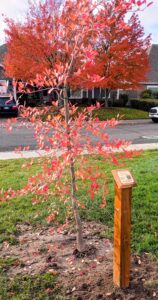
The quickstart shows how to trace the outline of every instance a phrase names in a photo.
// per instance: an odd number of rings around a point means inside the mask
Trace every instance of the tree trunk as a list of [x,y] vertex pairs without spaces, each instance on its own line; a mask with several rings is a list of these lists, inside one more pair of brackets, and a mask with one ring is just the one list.
[[108,100],[109,99],[105,98],[104,105],[105,108],[108,108]]
[[84,244],[83,237],[82,224],[81,219],[79,214],[78,203],[77,205],[76,190],[76,184],[75,171],[73,159],[72,158],[70,168],[71,172],[71,176],[72,192],[72,207],[75,219],[76,225],[76,229],[77,247],[78,251],[81,252],[84,250]]
[[[76,188],[76,183],[75,170],[73,158],[71,156],[70,163],[71,182],[72,191],[71,196],[72,203],[72,207],[76,224],[76,234],[77,244],[77,248],[79,252],[82,252],[84,248],[84,244],[82,227],[82,223],[80,218],[78,204],[77,205]],[[67,127],[67,133],[69,137],[69,141],[71,140],[70,133],[68,128],[69,116],[69,110],[67,93],[67,89],[68,88],[64,87],[63,96],[64,94],[64,101],[65,115],[65,119]],[[71,150],[70,146],[67,146],[68,150]]]
[[108,105],[108,102],[110,91],[107,87],[105,90],[105,100],[104,105],[107,109]]

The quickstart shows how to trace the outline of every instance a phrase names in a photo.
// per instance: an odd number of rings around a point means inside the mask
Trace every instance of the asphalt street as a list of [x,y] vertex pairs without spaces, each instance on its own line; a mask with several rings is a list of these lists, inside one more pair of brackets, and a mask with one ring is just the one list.
[[[151,120],[147,119],[148,120],[122,121],[114,128],[109,128],[105,130],[109,135],[111,140],[116,139],[124,139],[132,142],[133,145],[140,144],[154,144],[158,143],[158,124],[152,122]],[[0,119],[0,152],[4,152],[13,151],[20,146],[22,148],[28,146],[30,150],[37,150],[37,145],[36,141],[34,137],[34,130],[32,125],[26,122],[26,125],[23,125],[22,121],[18,119],[18,122],[13,124],[13,129],[10,133],[6,131],[5,126],[7,119]],[[83,144],[87,137],[90,137],[94,144],[97,142],[97,138],[88,134],[83,128],[82,130]]]
[[[132,142],[132,144],[158,143],[158,124],[154,123],[150,120],[134,120],[130,121],[121,121],[121,123],[114,128],[109,128],[105,130],[109,135],[111,140],[116,139],[125,139]],[[30,149],[34,150],[37,146],[34,136],[34,132],[33,128],[31,124],[27,123],[27,127],[19,120],[18,122],[12,125],[13,129],[11,133],[7,132],[4,126],[8,119],[0,119],[0,151],[10,151],[16,148],[21,146],[22,148],[26,146],[30,146]],[[87,138],[88,133],[82,129],[83,141]],[[94,142],[97,142],[97,138],[90,136]]]

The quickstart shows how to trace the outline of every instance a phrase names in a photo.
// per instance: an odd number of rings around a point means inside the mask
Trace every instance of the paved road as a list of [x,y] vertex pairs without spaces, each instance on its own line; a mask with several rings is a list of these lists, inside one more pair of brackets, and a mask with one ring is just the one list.
[[[128,121],[120,123],[116,128],[108,128],[107,132],[109,135],[111,140],[116,139],[114,138],[124,139],[132,141],[132,144],[143,144],[158,143],[158,124],[153,123],[151,120],[140,120],[136,121]],[[36,149],[36,142],[34,138],[34,133],[33,129],[31,125],[27,128],[23,126],[20,120],[13,125],[13,129],[11,133],[6,132],[4,125],[7,121],[7,119],[0,119],[0,152],[11,151],[15,150],[15,148],[20,147],[30,146],[30,150]],[[86,139],[86,133],[83,129],[83,140]],[[96,142],[96,138],[92,138],[94,142]]]

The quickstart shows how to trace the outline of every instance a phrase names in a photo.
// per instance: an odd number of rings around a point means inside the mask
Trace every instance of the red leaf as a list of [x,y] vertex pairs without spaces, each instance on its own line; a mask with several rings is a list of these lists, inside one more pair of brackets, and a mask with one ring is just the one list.
[[47,222],[50,223],[55,220],[56,215],[54,214],[56,213],[54,213],[50,214],[47,218]]

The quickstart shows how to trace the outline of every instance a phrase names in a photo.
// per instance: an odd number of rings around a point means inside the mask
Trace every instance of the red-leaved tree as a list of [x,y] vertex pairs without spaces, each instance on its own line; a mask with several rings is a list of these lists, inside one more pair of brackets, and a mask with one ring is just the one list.
[[[91,165],[87,165],[85,154],[101,154],[104,160],[109,160],[118,166],[118,159],[124,156],[131,157],[132,153],[126,151],[127,142],[118,140],[111,142],[106,132],[106,128],[115,125],[115,120],[101,122],[96,118],[92,118],[93,106],[86,108],[81,112],[69,104],[68,97],[68,88],[78,88],[84,87],[89,88],[101,86],[108,88],[122,87],[130,81],[130,68],[134,71],[134,57],[136,57],[136,65],[143,60],[140,55],[141,51],[145,63],[148,40],[143,40],[141,27],[140,36],[135,26],[139,26],[138,18],[133,15],[129,21],[124,18],[129,11],[136,10],[143,6],[147,5],[146,1],[115,1],[69,0],[58,6],[55,1],[46,0],[42,5],[41,1],[38,7],[30,5],[30,10],[24,24],[17,24],[13,21],[7,20],[9,28],[7,32],[8,40],[8,54],[6,60],[6,68],[9,75],[19,79],[27,80],[39,87],[44,85],[50,88],[49,92],[55,91],[64,108],[57,109],[59,113],[52,115],[48,115],[45,123],[42,122],[41,118],[46,110],[28,109],[22,114],[33,123],[35,128],[35,135],[40,149],[44,149],[47,155],[42,161],[42,172],[30,178],[26,186],[20,191],[11,190],[2,193],[1,200],[19,195],[22,195],[30,191],[34,194],[33,201],[36,202],[43,197],[47,198],[60,193],[60,200],[64,199],[66,207],[69,213],[69,205],[68,196],[71,195],[72,207],[76,223],[77,239],[77,248],[81,253],[85,247],[83,238],[82,227],[79,210],[83,205],[77,198],[77,191],[78,187],[76,177],[90,181],[89,191],[92,199],[101,188],[102,192],[101,208],[105,207],[108,190],[106,184],[106,176]],[[53,221],[58,211],[58,207],[49,215],[49,221]],[[81,166],[74,172],[78,156],[82,157]],[[123,57],[129,55],[130,65],[126,72],[126,64],[128,60]],[[116,156],[115,151],[121,149],[122,153]],[[139,48],[139,54],[136,43],[140,39]],[[130,44],[133,36],[133,42],[133,50]],[[86,135],[86,141],[83,137],[83,130]],[[145,68],[141,67],[143,75]],[[93,141],[96,135],[95,146]],[[52,104],[57,107],[57,102]],[[70,175],[66,172],[70,169]],[[97,109],[101,105],[97,104]],[[69,183],[71,178],[71,186]]]

